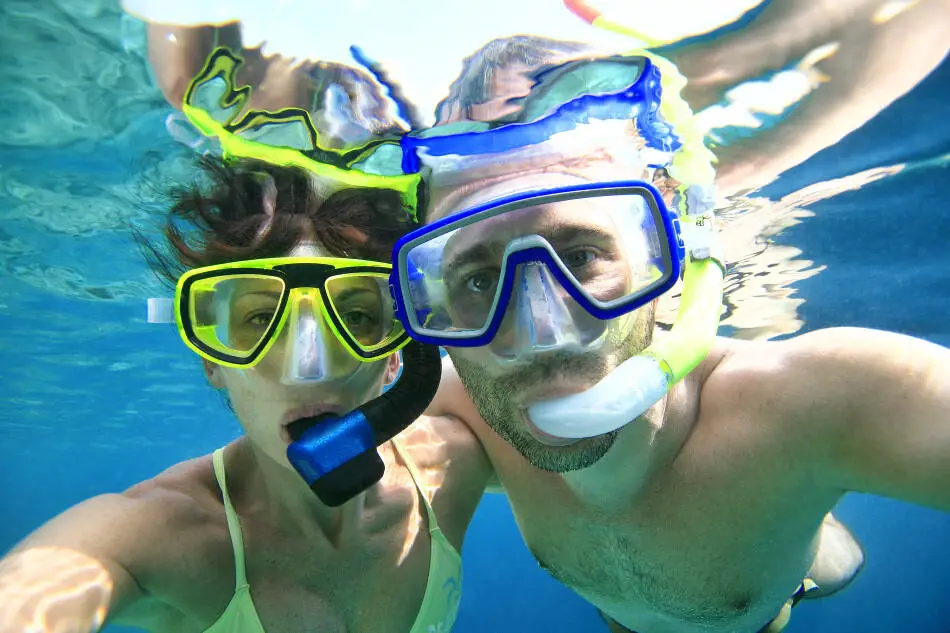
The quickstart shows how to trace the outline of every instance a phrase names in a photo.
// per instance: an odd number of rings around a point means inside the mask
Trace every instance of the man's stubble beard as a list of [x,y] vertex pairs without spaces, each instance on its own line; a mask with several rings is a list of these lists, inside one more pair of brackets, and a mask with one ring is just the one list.
[[448,350],[459,377],[482,417],[491,428],[536,468],[550,472],[561,473],[590,467],[604,457],[616,440],[619,429],[561,447],[549,446],[535,439],[524,425],[518,407],[514,405],[512,396],[521,390],[561,377],[587,376],[589,386],[593,386],[619,365],[646,349],[651,344],[655,318],[654,304],[638,310],[634,325],[628,335],[612,345],[608,342],[609,353],[599,352],[584,354],[557,351],[538,356],[535,362],[506,372],[500,377],[494,377],[476,362],[465,359],[463,350]]

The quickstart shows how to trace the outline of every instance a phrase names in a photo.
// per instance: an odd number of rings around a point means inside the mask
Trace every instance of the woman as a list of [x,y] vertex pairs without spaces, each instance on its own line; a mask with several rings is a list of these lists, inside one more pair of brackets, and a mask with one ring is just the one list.
[[[424,633],[450,630],[456,615],[461,579],[461,540],[490,475],[489,463],[473,433],[450,418],[424,417],[378,450],[387,468],[379,483],[339,507],[324,506],[289,464],[286,453],[297,419],[327,412],[342,414],[376,397],[399,368],[395,355],[369,363],[356,362],[335,336],[328,336],[329,320],[312,294],[293,295],[286,325],[254,367],[240,368],[203,358],[208,382],[223,391],[246,434],[213,454],[184,462],[122,493],[98,496],[67,510],[27,537],[0,562],[0,632],[97,630],[106,623],[129,624],[154,631],[234,633],[321,631]],[[396,191],[355,188],[320,197],[307,171],[255,162],[225,164],[204,158],[202,168],[211,186],[178,193],[165,230],[171,257],[149,247],[155,270],[174,281],[182,270],[273,257],[342,258],[387,261],[394,241],[409,228]],[[213,299],[193,309],[219,322],[205,332],[228,331],[220,340],[234,348],[250,326],[269,321],[264,292],[236,283],[216,285]],[[334,309],[342,326],[353,332],[385,322],[388,303],[368,292],[361,303]],[[198,235],[189,240],[178,228],[184,220]],[[252,294],[258,304],[242,304]]]

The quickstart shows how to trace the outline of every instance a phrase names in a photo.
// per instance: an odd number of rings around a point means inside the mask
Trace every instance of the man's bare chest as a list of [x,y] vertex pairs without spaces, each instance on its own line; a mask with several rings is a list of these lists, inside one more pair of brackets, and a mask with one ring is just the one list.
[[741,628],[743,621],[765,623],[789,597],[804,577],[814,555],[816,537],[824,511],[818,507],[797,513],[783,498],[747,496],[738,489],[719,486],[720,494],[696,488],[681,492],[660,489],[640,500],[643,506],[616,513],[591,512],[576,504],[535,498],[522,504],[515,494],[513,506],[526,543],[539,561],[554,577],[621,622],[637,623],[642,630],[689,630],[690,625],[707,630]]

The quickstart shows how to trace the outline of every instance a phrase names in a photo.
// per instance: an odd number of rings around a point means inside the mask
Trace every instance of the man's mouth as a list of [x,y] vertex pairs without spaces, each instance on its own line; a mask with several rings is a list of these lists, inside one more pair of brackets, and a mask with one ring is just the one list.
[[538,402],[556,399],[586,391],[590,386],[589,382],[579,383],[575,380],[554,378],[545,381],[532,388],[518,389],[519,394],[517,400],[521,407],[525,408]]
[[531,436],[537,441],[547,446],[556,447],[562,447],[571,445],[580,441],[580,439],[568,438],[562,438],[551,435],[541,430],[532,422],[526,409],[520,409],[522,421]]
[[533,389],[523,390],[518,405],[522,421],[531,436],[540,443],[553,447],[563,447],[577,443],[580,438],[565,438],[556,436],[543,431],[531,420],[528,410],[535,403],[556,399],[583,392],[590,386],[586,384],[580,384],[573,380],[555,379],[544,382]]

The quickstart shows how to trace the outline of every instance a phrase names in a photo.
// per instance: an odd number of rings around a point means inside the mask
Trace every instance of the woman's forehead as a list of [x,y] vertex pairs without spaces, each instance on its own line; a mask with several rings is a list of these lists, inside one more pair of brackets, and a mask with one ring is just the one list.
[[298,243],[288,254],[289,257],[328,257],[332,256],[328,249],[319,242],[315,240],[306,240]]

